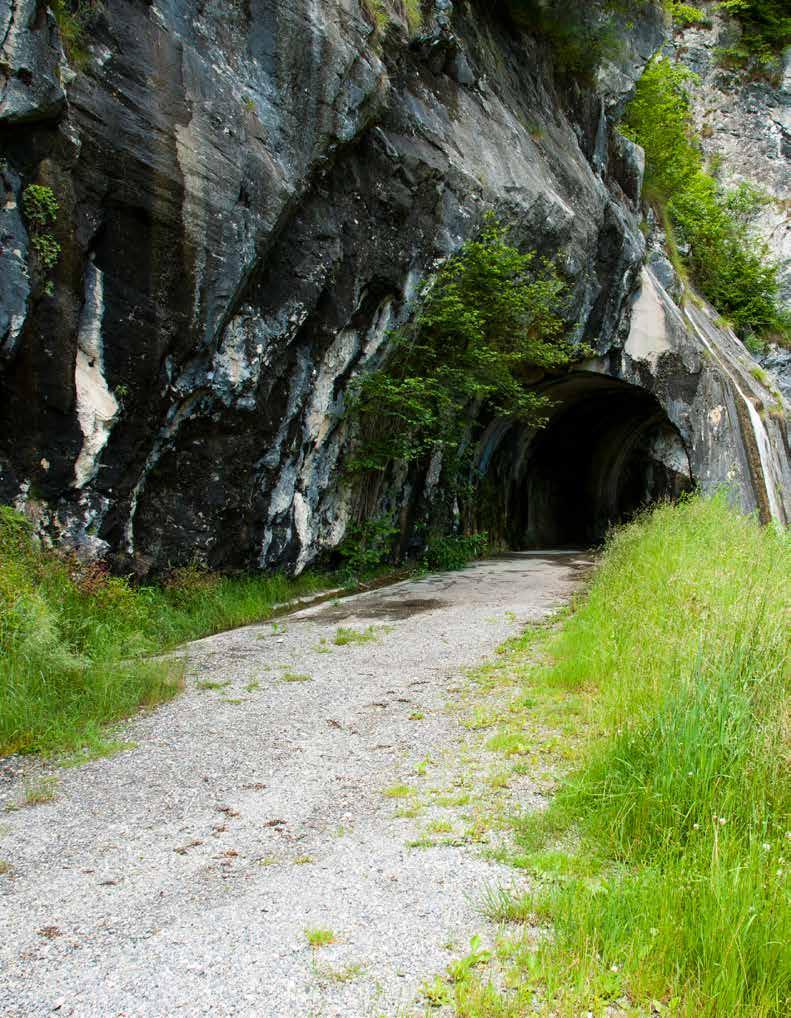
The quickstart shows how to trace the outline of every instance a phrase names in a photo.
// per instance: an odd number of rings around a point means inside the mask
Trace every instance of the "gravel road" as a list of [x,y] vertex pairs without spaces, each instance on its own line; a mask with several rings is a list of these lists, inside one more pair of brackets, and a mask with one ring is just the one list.
[[[475,899],[503,873],[475,844],[450,844],[425,850],[409,846],[437,811],[409,817],[392,791],[398,784],[441,788],[443,761],[461,753],[466,734],[452,708],[466,669],[491,657],[502,640],[563,604],[580,585],[587,560],[569,553],[523,553],[481,562],[458,573],[430,576],[302,610],[279,621],[213,636],[188,646],[187,690],[173,702],[125,724],[122,737],[137,744],[132,750],[76,768],[57,770],[58,790],[53,802],[0,813],[0,910],[0,1015],[18,1018],[49,1014],[81,1016],[342,1016],[348,1018],[422,1014],[420,984],[443,969],[485,925]],[[0,808],[21,801],[22,776],[0,789]],[[331,929],[335,943],[311,949],[306,930]],[[335,644],[339,626],[368,634],[368,642]],[[529,786],[519,793],[529,803]]]

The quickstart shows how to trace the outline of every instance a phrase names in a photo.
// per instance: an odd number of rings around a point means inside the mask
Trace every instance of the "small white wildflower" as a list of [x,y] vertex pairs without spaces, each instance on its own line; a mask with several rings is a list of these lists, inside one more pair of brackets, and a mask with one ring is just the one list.
[[689,777],[693,777],[694,775],[695,774],[691,771],[688,771],[687,773]]
[[698,823],[694,823],[693,825],[693,829],[696,830],[700,829],[699,828],[699,824]]
[[727,821],[725,817],[719,817],[719,822],[720,826],[724,826],[725,825]]
[[771,844],[769,843],[763,843],[761,848],[765,851],[769,851],[771,848]]
[[616,974],[619,970],[618,964],[614,964],[611,967],[611,971]]

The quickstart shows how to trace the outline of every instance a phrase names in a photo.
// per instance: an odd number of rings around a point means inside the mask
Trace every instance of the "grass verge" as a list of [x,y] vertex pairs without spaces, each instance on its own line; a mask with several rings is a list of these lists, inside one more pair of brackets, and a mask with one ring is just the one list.
[[325,588],[328,578],[308,573],[294,580],[278,574],[224,577],[191,569],[177,571],[164,586],[137,588],[94,565],[83,564],[41,547],[32,540],[27,519],[5,507],[0,507],[0,754],[15,752],[64,752],[87,748],[95,754],[108,744],[106,724],[130,715],[140,707],[162,702],[176,695],[183,682],[180,662],[152,660],[151,655],[161,653],[185,641],[266,618],[278,604]]
[[788,1013],[791,994],[791,918],[788,856],[791,851],[790,730],[788,708],[791,542],[789,534],[734,513],[723,495],[660,508],[613,535],[588,595],[559,631],[547,627],[542,638],[546,663],[525,667],[536,652],[536,632],[510,644],[496,669],[520,677],[537,726],[562,730],[561,704],[575,717],[578,741],[549,809],[515,819],[513,863],[531,874],[534,884],[527,898],[495,894],[489,904],[503,920],[524,925],[499,943],[497,979],[473,973],[454,987],[456,1013],[469,1018],[501,1018],[525,1014],[598,1015],[615,1005],[618,1013],[740,1018],[775,1018]]

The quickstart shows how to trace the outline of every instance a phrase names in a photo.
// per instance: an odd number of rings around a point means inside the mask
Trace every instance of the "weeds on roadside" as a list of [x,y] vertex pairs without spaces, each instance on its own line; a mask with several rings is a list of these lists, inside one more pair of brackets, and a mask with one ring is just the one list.
[[305,935],[309,945],[314,949],[333,944],[337,942],[337,936],[331,929],[321,928],[309,928],[305,930]]
[[366,643],[378,640],[379,631],[376,626],[371,625],[364,630],[356,630],[352,628],[339,627],[333,642],[336,646],[342,646]]
[[51,775],[42,775],[27,781],[24,786],[23,801],[16,803],[9,803],[6,807],[6,811],[14,811],[24,807],[40,805],[50,802],[55,799],[59,783],[58,777]]
[[362,964],[353,962],[339,967],[321,966],[316,968],[316,974],[320,981],[330,983],[345,983],[353,981],[363,975],[364,971],[364,967]]
[[414,794],[414,790],[409,786],[402,784],[396,784],[384,789],[383,794],[386,798],[397,799],[409,798]]

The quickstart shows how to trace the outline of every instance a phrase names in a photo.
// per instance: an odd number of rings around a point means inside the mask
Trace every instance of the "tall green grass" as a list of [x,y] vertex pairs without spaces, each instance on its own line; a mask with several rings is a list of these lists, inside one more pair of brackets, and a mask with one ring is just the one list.
[[[541,883],[533,902],[534,913],[552,931],[537,953],[523,953],[520,983],[541,990],[552,1014],[599,1013],[609,1002],[623,998],[658,1012],[699,1018],[778,1018],[791,1012],[791,816],[789,680],[789,623],[791,615],[791,540],[788,533],[733,512],[722,495],[659,508],[613,535],[585,601],[548,645],[549,664],[532,677],[532,683],[579,696],[589,708],[589,736],[579,769],[567,779],[546,814],[520,819],[516,829],[524,860],[546,858],[546,849],[566,851],[566,863]],[[479,987],[469,998],[497,1003],[459,1008],[469,1016],[517,1014],[515,999]]]
[[163,587],[137,587],[94,566],[87,566],[35,544],[25,517],[0,506],[0,753],[69,750],[84,746],[100,749],[106,724],[131,714],[140,706],[158,703],[175,695],[181,684],[181,667],[177,661],[150,660],[152,656],[185,641],[266,618],[278,603],[319,590],[326,579],[308,573],[295,580],[279,574],[223,577],[191,569],[178,571]]

